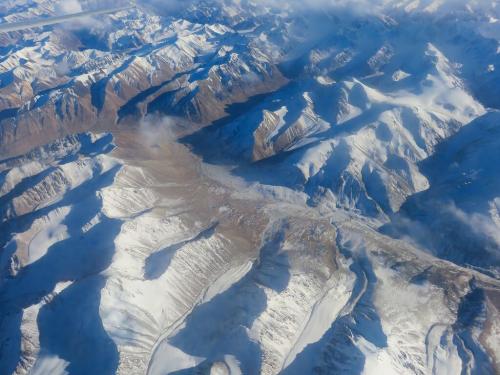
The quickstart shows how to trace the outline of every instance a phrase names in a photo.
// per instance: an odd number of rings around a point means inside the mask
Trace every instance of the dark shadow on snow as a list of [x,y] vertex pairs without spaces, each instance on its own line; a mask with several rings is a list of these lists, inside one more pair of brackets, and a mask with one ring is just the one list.
[[224,356],[229,354],[235,356],[239,363],[243,374],[255,374],[259,372],[261,367],[261,352],[259,344],[249,337],[247,331],[252,325],[256,318],[266,309],[267,299],[264,291],[260,286],[265,286],[280,292],[286,288],[290,279],[288,258],[287,254],[280,251],[284,237],[282,226],[275,232],[269,235],[265,244],[261,250],[259,258],[248,273],[238,282],[225,291],[204,304],[197,306],[185,321],[185,327],[169,340],[170,344],[191,355],[207,358],[204,362],[194,368],[179,371],[174,374],[193,374],[208,368],[215,362],[223,360]]
[[59,207],[71,206],[71,210],[62,223],[67,226],[69,238],[52,245],[40,259],[24,267],[14,276],[5,278],[0,290],[0,322],[11,331],[13,347],[9,350],[2,350],[0,361],[0,373],[12,373],[20,359],[20,324],[23,309],[38,303],[54,290],[57,283],[67,281],[74,282],[40,310],[39,321],[41,352],[57,356],[69,362],[69,370],[71,374],[111,374],[115,372],[118,362],[117,350],[103,329],[99,314],[99,305],[100,291],[106,280],[99,274],[110,266],[114,251],[114,240],[121,228],[121,221],[101,216],[100,222],[86,232],[82,232],[82,227],[101,211],[102,201],[95,192],[111,184],[120,167],[115,168],[95,178],[68,192],[61,201],[20,218],[15,227],[8,228],[13,232],[21,232],[29,228],[36,219]]
[[180,242],[166,247],[153,253],[146,258],[144,268],[144,278],[148,280],[156,279],[166,272],[175,253],[187,244],[201,240],[210,238],[215,232],[218,223],[216,222],[192,238]]

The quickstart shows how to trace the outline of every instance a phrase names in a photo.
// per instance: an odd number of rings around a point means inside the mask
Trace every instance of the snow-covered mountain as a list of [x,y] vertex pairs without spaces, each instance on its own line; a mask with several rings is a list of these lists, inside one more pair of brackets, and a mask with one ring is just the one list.
[[[218,23],[197,23],[182,19],[163,18],[145,13],[137,7],[128,11],[119,12],[97,26],[90,20],[63,26],[54,30],[15,32],[1,35],[4,55],[0,64],[0,92],[1,150],[5,153],[14,153],[49,141],[59,135],[122,122],[131,117],[135,120],[144,113],[157,111],[186,116],[190,120],[206,124],[223,115],[225,105],[277,87],[283,79],[270,57],[248,44],[247,38]],[[5,21],[12,22],[20,17],[41,17],[55,12],[53,2],[49,1],[27,5],[5,17]]]
[[[0,35],[0,374],[495,374],[500,372],[500,133],[500,6],[497,2],[448,0],[339,1],[213,0],[160,2],[149,0],[119,11]],[[0,25],[127,4],[103,1],[6,0],[0,4]]]

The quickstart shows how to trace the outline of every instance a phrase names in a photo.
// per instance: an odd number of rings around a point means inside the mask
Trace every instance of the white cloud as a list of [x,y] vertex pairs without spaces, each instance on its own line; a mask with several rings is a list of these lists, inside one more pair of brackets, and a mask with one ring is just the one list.
[[477,213],[468,214],[453,204],[451,204],[446,207],[446,212],[450,214],[460,222],[469,228],[470,228],[471,232],[480,237],[488,239],[496,244],[500,249],[500,228],[492,217],[483,214]]
[[79,0],[65,0],[56,4],[55,9],[57,14],[70,14],[82,12],[83,9]]
[[164,116],[148,115],[140,121],[139,128],[139,133],[144,139],[145,143],[152,147],[156,146],[158,143],[175,140],[175,130],[182,126],[185,122],[185,120],[170,116]]
[[[496,9],[495,5],[495,1],[487,0],[439,0],[420,2],[416,2],[413,0],[248,0],[248,3],[256,6],[269,7],[294,11],[341,9],[352,13],[371,14],[376,14],[388,9],[397,9],[405,11],[421,11],[429,13],[444,13],[454,10],[459,9],[463,11],[473,11],[480,8],[493,10]],[[166,12],[180,10],[189,6],[200,2],[200,0],[138,0],[138,3],[147,4]],[[240,6],[244,9],[247,5],[247,2],[240,0],[212,0],[224,4],[235,4]]]

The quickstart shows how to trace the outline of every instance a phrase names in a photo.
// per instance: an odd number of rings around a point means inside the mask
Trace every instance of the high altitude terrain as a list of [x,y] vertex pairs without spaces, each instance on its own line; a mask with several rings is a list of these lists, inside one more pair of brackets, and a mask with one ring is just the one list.
[[[304,2],[207,0],[182,2],[148,1],[110,15],[83,18],[66,23],[0,34],[0,374],[500,374],[500,6],[494,1],[320,1]],[[121,4],[91,1],[9,0],[0,3],[1,23],[27,21]]]

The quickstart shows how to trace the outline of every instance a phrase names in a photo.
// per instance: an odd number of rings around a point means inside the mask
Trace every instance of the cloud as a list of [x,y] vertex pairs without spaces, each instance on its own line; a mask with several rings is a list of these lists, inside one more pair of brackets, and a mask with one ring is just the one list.
[[70,73],[71,70],[70,65],[67,60],[62,60],[54,65],[54,69],[58,76],[64,76]]
[[83,10],[81,3],[77,0],[65,0],[65,1],[57,3],[55,6],[55,10],[56,14],[60,15],[76,13],[82,12]]
[[109,14],[114,13],[114,9],[127,6],[131,3],[128,1],[120,0],[113,2],[105,0],[99,2],[95,0],[65,0],[58,2],[55,6],[55,11],[58,16],[71,15],[76,15],[83,12],[91,13],[85,16],[78,17],[68,20],[59,24],[58,27],[65,30],[96,29],[106,29],[110,27],[110,20],[106,13],[102,13],[108,11]]
[[148,115],[140,121],[138,129],[141,137],[143,137],[145,143],[151,147],[157,147],[159,143],[169,142],[174,140],[177,138],[177,134],[179,130],[186,126],[186,120],[171,116]]
[[448,204],[445,209],[445,213],[447,213],[465,226],[470,229],[473,234],[494,243],[500,250],[500,228],[490,216],[479,213],[473,213],[469,214],[459,208],[454,204]]
[[428,202],[427,210],[417,211],[414,219],[400,214],[394,216],[390,224],[385,225],[380,229],[382,233],[398,238],[426,249],[440,257],[453,261],[459,264],[467,264],[485,268],[498,267],[500,259],[500,217],[497,212],[500,205],[500,200],[496,199],[495,209],[489,214],[485,212],[468,212],[459,207],[453,202],[442,204],[436,201]]
[[[79,13],[85,10],[79,0],[65,0],[60,2],[55,5],[55,13],[60,16],[64,15],[75,14]],[[77,30],[83,28],[91,27],[94,22],[92,17],[84,17],[75,19],[59,24],[58,27],[67,30]]]
[[[239,6],[243,10],[250,7],[259,8],[272,8],[291,11],[310,10],[320,10],[337,9],[341,8],[348,9],[353,12],[373,12],[386,2],[382,0],[375,0],[371,1],[363,0],[354,1],[342,0],[251,0],[247,1],[243,0],[212,0],[212,3],[222,6],[229,6],[227,5]],[[198,0],[172,0],[168,1],[160,0],[138,0],[139,4],[152,7],[156,10],[164,13],[181,11],[202,2]]]
[[[466,11],[482,9],[487,9],[492,10],[496,9],[494,1],[484,0],[474,0],[470,1],[464,0],[440,0],[421,2],[416,2],[412,0],[297,0],[209,0],[208,3],[218,4],[222,6],[234,5],[239,6],[243,10],[253,7],[271,8],[293,12],[308,11],[320,11],[339,10],[351,13],[362,14],[379,14],[391,9],[405,11],[420,11],[428,13],[445,13],[456,10]],[[161,12],[166,13],[180,11],[198,3],[203,3],[199,0],[137,0],[138,3],[146,6],[150,6]]]

